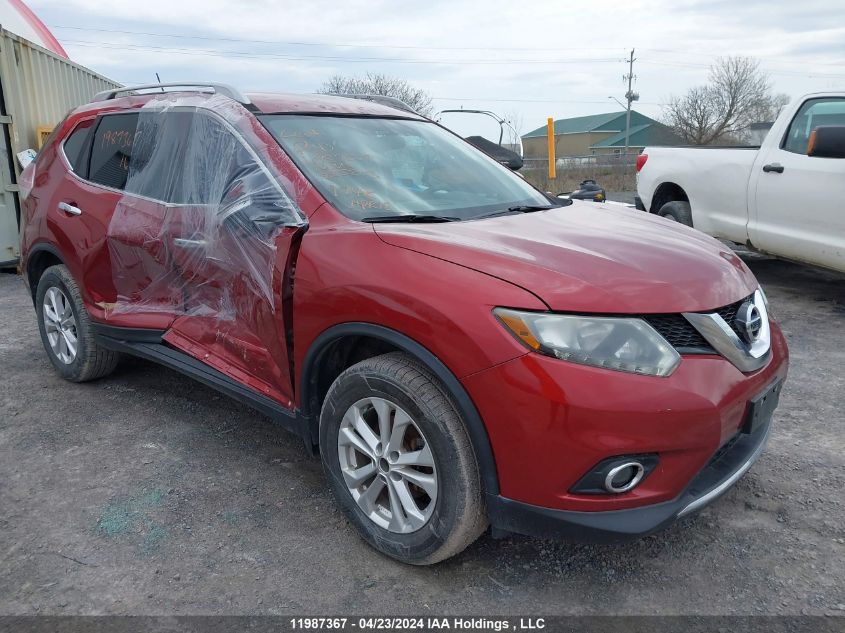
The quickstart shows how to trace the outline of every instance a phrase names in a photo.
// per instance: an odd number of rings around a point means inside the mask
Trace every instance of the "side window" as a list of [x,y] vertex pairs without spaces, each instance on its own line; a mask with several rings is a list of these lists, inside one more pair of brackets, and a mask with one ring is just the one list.
[[63,151],[73,171],[82,177],[86,177],[88,152],[84,152],[87,146],[86,144],[93,124],[93,120],[80,122],[63,143]]
[[834,125],[845,126],[845,99],[839,98],[808,99],[801,107],[793,119],[782,144],[782,148],[787,151],[798,154],[806,154],[810,135],[813,130],[822,125]]
[[183,204],[202,205],[218,205],[222,204],[231,185],[233,165],[243,161],[236,157],[247,153],[236,136],[220,121],[214,117],[203,113],[191,113],[184,163],[184,171],[178,200]]
[[185,111],[153,110],[142,109],[139,116],[129,166],[129,174],[125,189],[128,193],[132,193],[168,203],[180,202],[180,190],[184,172],[184,160],[189,129],[193,113]]
[[242,218],[255,222],[276,225],[299,222],[299,216],[294,203],[268,175],[254,155],[234,133],[216,117],[199,112],[193,115],[184,160],[179,199],[181,203],[215,207],[222,217],[236,212]]
[[102,185],[121,190],[125,188],[129,171],[138,120],[138,113],[108,115],[101,117],[96,129],[94,136],[89,169],[89,180]]

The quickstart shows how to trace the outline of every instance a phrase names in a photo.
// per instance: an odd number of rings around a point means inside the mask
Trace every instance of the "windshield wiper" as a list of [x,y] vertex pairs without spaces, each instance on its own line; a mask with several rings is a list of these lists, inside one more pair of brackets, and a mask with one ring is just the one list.
[[527,213],[557,208],[557,205],[516,205],[503,210],[490,213],[474,217],[473,219],[482,219],[517,213]]
[[507,208],[507,210],[511,212],[521,212],[525,213],[530,212],[546,210],[554,208],[557,208],[557,205],[518,205]]
[[418,214],[404,214],[402,215],[392,215],[365,217],[361,221],[372,223],[390,223],[394,222],[405,223],[433,223],[459,221],[462,219],[456,217]]

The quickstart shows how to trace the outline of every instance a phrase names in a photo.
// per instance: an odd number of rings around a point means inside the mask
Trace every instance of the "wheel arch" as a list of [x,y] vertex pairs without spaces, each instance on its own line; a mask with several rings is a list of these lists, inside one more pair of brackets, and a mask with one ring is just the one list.
[[480,415],[470,397],[458,379],[438,357],[418,342],[395,330],[374,324],[352,322],[333,326],[319,335],[310,346],[303,363],[300,381],[300,412],[309,422],[312,443],[317,445],[319,434],[319,416],[323,399],[331,383],[349,364],[344,363],[333,367],[331,362],[332,354],[341,345],[352,340],[365,341],[367,345],[375,345],[378,354],[402,350],[432,372],[442,383],[455,403],[467,429],[479,467],[481,480],[485,494],[498,494],[499,488],[495,461],[489,438]]
[[65,265],[65,262],[60,252],[54,245],[47,243],[40,243],[33,246],[27,255],[23,268],[34,305],[39,280],[45,271],[50,267],[54,265]]
[[673,182],[665,182],[660,184],[653,195],[649,211],[654,214],[658,213],[661,207],[668,202],[677,201],[689,202],[689,197],[683,188],[679,185]]

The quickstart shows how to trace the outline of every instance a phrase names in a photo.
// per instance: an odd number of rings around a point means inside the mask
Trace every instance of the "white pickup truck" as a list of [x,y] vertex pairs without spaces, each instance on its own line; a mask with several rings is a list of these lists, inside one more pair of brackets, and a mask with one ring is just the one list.
[[705,147],[647,147],[637,161],[638,208],[687,224],[715,237],[735,242],[772,255],[845,272],[845,92],[827,92],[806,95],[795,101],[782,111],[760,147],[727,148]]

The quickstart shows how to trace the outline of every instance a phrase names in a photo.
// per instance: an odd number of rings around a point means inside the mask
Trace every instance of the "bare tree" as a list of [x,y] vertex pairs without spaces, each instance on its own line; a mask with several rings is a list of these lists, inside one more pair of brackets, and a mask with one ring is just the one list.
[[712,90],[705,86],[691,88],[683,97],[673,97],[666,107],[665,122],[682,138],[687,142],[698,145],[705,144],[707,137],[716,138],[710,134],[716,126],[719,116],[716,103],[712,96]]
[[524,120],[522,114],[517,110],[512,110],[504,114],[504,119],[509,125],[505,126],[505,142],[513,146],[519,146],[520,140],[524,127]]
[[687,142],[698,145],[706,145],[729,140],[738,140],[745,136],[750,125],[776,109],[782,108],[782,95],[772,97],[769,77],[761,70],[758,60],[746,57],[725,57],[717,59],[710,69],[708,85],[691,88],[684,96],[672,97],[665,109],[665,121]]
[[760,104],[759,110],[753,113],[755,121],[760,122],[773,122],[780,114],[783,109],[791,100],[790,96],[784,93],[780,93],[770,97],[768,100]]
[[430,116],[432,112],[432,98],[423,90],[415,88],[403,79],[376,73],[368,73],[363,77],[354,77],[335,75],[323,83],[316,92],[326,94],[362,94],[387,96],[399,99],[424,116]]

